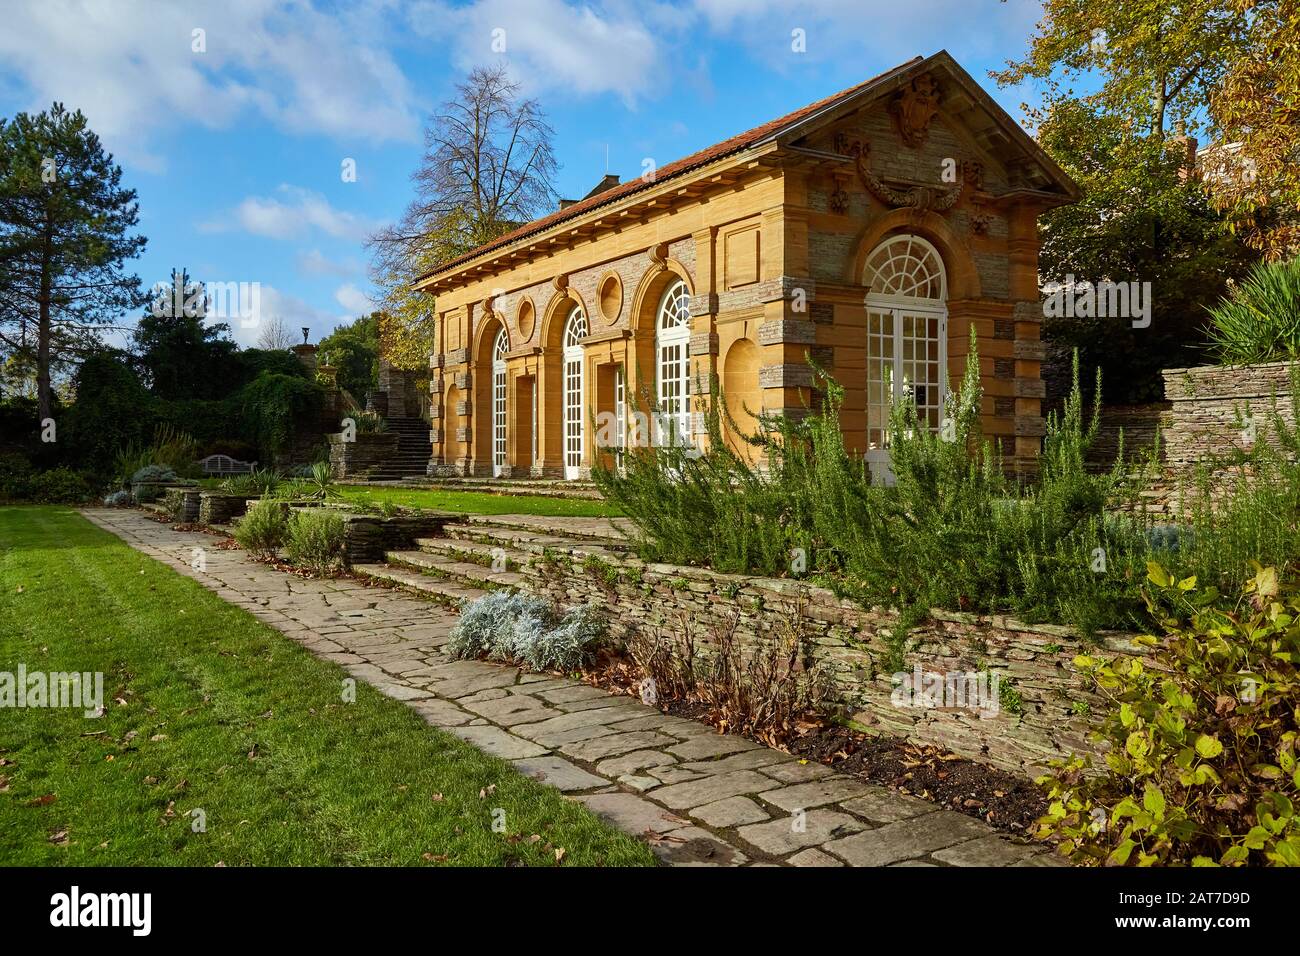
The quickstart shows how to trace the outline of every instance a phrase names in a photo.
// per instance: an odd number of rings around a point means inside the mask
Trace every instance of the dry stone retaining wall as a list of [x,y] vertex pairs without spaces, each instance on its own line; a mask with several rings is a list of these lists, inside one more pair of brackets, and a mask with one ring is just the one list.
[[[822,665],[848,717],[870,730],[942,746],[958,754],[1017,772],[1036,771],[1053,759],[1096,749],[1087,736],[1094,715],[1102,712],[1105,702],[1089,691],[1071,664],[1085,642],[1067,627],[1026,624],[1007,617],[934,612],[933,619],[903,635],[897,614],[880,608],[865,609],[826,590],[795,581],[720,574],[703,569],[628,561],[618,565],[572,562],[560,556],[526,566],[527,586],[564,604],[592,602],[608,609],[613,636],[624,640],[637,631],[678,639],[688,621],[699,645],[713,629],[735,625],[737,638],[749,644],[778,638],[795,621],[800,621],[813,658]],[[997,716],[982,717],[969,709],[904,709],[893,704],[899,642],[906,640],[901,670],[939,673],[992,671],[1000,674],[1005,689]],[[1104,635],[1102,651],[1140,653],[1127,634]]]
[[396,432],[376,432],[372,433],[357,433],[352,441],[343,441],[343,432],[328,435],[331,472],[336,481],[363,476],[374,468],[387,464],[397,456],[399,437]]

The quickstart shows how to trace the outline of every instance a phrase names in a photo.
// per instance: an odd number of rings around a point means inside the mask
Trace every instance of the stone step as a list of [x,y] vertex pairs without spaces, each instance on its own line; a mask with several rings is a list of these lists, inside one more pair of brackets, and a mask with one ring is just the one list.
[[421,550],[385,551],[385,561],[390,564],[405,565],[425,573],[451,580],[462,585],[483,590],[506,587],[518,587],[523,581],[523,575],[517,572],[507,571],[497,572],[476,563],[441,556]]
[[601,495],[593,483],[582,481],[565,481],[553,479],[467,477],[439,477],[427,479],[420,483],[422,487],[437,488],[449,490],[472,491],[508,496],[512,495],[557,497],[581,500],[601,500]]
[[463,544],[476,543],[484,545],[489,548],[500,547],[508,551],[526,552],[531,555],[540,555],[548,551],[562,553],[575,557],[584,558],[590,555],[609,561],[619,561],[628,550],[627,545],[590,541],[505,527],[473,523],[453,523],[443,526],[443,535]]
[[534,554],[502,545],[462,539],[455,539],[444,537],[416,537],[413,542],[420,551],[449,560],[460,561],[470,560],[465,555],[475,555],[480,559],[477,563],[490,567],[489,563],[502,558],[512,567],[524,565],[533,558]]
[[471,601],[486,595],[485,590],[426,574],[418,570],[379,563],[354,564],[351,569],[354,574],[388,582],[418,593],[445,606],[456,608],[463,601]]
[[570,539],[617,548],[629,548],[628,531],[632,524],[625,518],[614,519],[597,517],[555,516],[524,514],[469,514],[464,518],[465,523],[525,531],[540,535]]

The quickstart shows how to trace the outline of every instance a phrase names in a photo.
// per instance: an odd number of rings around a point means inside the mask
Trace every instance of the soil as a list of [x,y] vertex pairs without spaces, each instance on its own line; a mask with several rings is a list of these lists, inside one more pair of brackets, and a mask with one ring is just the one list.
[[[1000,830],[1024,835],[1032,831],[1034,822],[1046,812],[1047,797],[1031,780],[951,753],[937,747],[920,745],[899,737],[867,735],[815,715],[807,715],[792,732],[774,740],[771,733],[742,735],[794,755],[831,766],[837,771],[973,816]],[[589,683],[636,697],[641,672],[628,660],[604,654],[601,659],[581,676]],[[660,698],[659,709],[666,713],[719,726],[716,713],[698,701]]]

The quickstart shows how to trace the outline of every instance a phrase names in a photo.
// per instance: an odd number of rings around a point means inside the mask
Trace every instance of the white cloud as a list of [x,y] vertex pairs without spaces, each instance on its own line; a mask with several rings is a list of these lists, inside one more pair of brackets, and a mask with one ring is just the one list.
[[260,289],[260,307],[257,321],[240,319],[226,320],[230,326],[232,337],[243,347],[255,347],[261,331],[261,322],[280,317],[297,338],[302,327],[309,328],[311,341],[317,342],[337,325],[349,318],[313,306],[302,299],[279,290],[272,285],[261,284]]
[[362,241],[379,226],[377,222],[357,214],[337,209],[321,194],[282,183],[275,197],[250,196],[244,199],[233,209],[219,217],[202,223],[200,229],[206,232],[223,232],[237,229],[255,235],[276,239],[292,239],[313,233],[322,233],[330,237]]
[[302,274],[317,276],[332,276],[342,278],[349,278],[359,275],[363,270],[362,264],[354,259],[335,260],[326,256],[317,248],[297,254],[297,267]]
[[354,284],[348,283],[338,288],[335,293],[335,299],[347,312],[354,316],[371,313],[377,308],[370,297],[357,288]]
[[[601,9],[554,0],[477,0],[467,5],[454,5],[446,0],[417,0],[410,8],[411,25],[418,35],[446,43],[455,66],[464,70],[501,58],[527,90],[558,89],[581,95],[613,93],[630,105],[643,97],[663,90],[663,52],[656,32],[647,25],[663,11],[654,5],[612,3]],[[505,51],[493,47],[494,40],[504,40]]]
[[[318,10],[313,0],[233,0],[220,4],[181,0],[166,3],[89,0],[20,0],[6,3],[0,33],[0,60],[36,110],[57,99],[81,109],[112,150],[144,169],[161,171],[171,146],[164,137],[193,122],[214,129],[228,128],[254,115],[294,132],[324,134],[349,142],[418,141],[420,109],[412,89],[385,47],[392,20],[390,0],[369,0],[337,10]],[[194,30],[202,30],[206,51],[194,52]]]

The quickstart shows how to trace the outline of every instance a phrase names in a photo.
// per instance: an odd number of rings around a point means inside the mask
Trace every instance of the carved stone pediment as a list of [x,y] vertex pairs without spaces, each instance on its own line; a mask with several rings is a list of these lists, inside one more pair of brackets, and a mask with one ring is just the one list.
[[889,108],[895,120],[904,143],[911,147],[919,147],[925,142],[931,122],[939,111],[941,92],[936,82],[928,72],[913,79],[892,101]]
[[942,212],[951,209],[962,195],[964,182],[959,182],[948,189],[917,184],[905,189],[896,188],[884,182],[870,170],[870,144],[865,141],[849,139],[846,134],[837,133],[835,139],[836,150],[855,159],[858,175],[864,186],[879,200],[892,207]]

